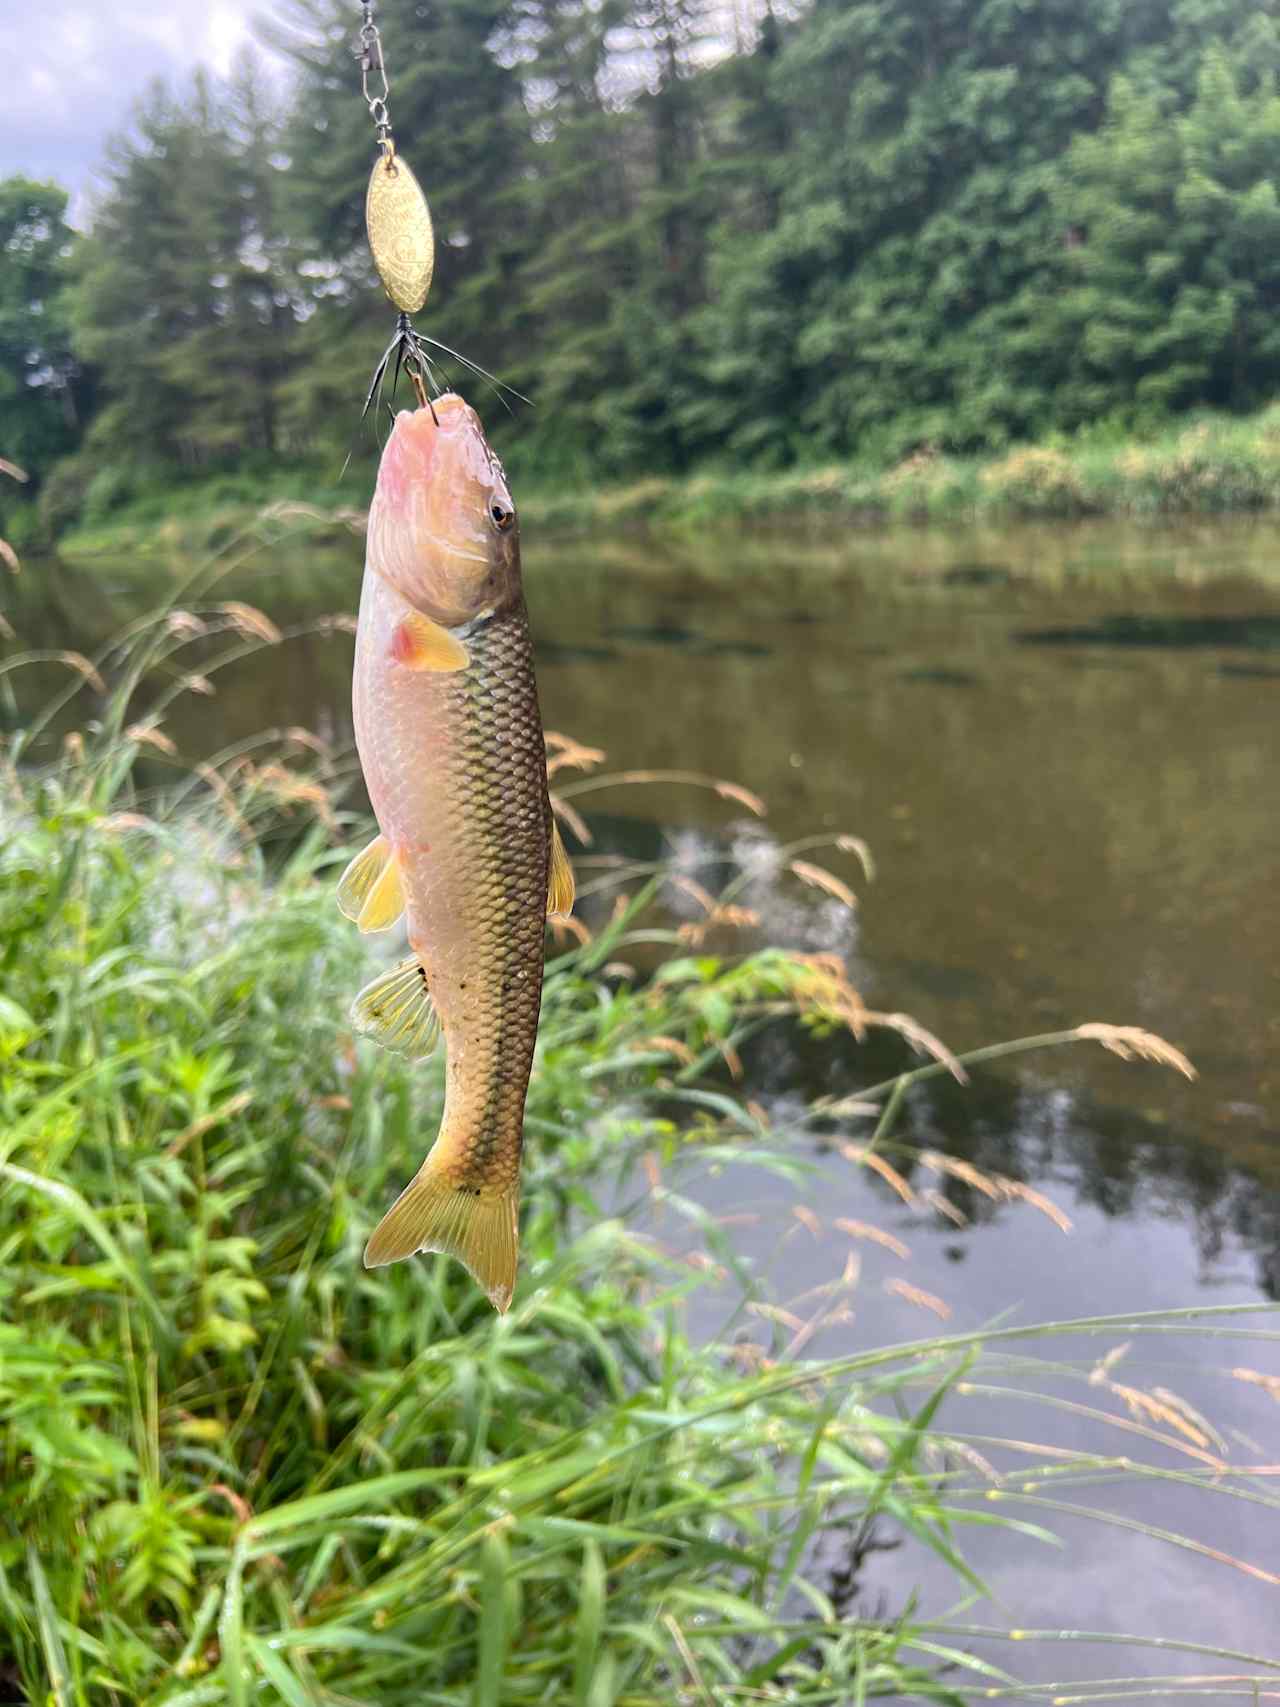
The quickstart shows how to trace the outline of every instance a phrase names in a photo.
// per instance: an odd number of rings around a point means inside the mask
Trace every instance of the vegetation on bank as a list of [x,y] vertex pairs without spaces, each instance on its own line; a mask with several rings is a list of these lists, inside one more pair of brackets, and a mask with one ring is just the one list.
[[[812,1342],[847,1318],[858,1291],[858,1243],[888,1236],[852,1222],[827,1284],[805,1299],[778,1298],[692,1184],[694,1169],[751,1162],[801,1200],[819,1133],[895,1193],[907,1189],[893,1124],[912,1079],[961,1068],[903,1017],[868,1014],[836,961],[754,946],[734,879],[697,928],[671,929],[653,909],[669,871],[580,860],[585,927],[553,945],[529,1114],[521,1280],[510,1316],[497,1319],[457,1266],[435,1258],[365,1273],[363,1239],[434,1133],[443,1094],[439,1062],[412,1070],[351,1037],[345,1013],[372,951],[336,913],[331,886],[348,847],[368,832],[339,808],[351,760],[299,729],[183,767],[165,732],[165,706],[216,675],[221,659],[282,643],[268,617],[202,587],[94,660],[68,654],[63,701],[8,742],[0,775],[0,1444],[0,1683],[58,1707],[244,1707],[252,1699],[298,1707],[340,1697],[406,1707],[552,1702],[594,1707],[971,1699],[1022,1695],[1003,1658],[978,1657],[963,1534],[975,1524],[1004,1526],[1011,1546],[1045,1542],[1054,1516],[1108,1522],[1109,1492],[1148,1476],[1271,1505],[1204,1418],[1099,1356],[1144,1329],[1227,1332],[1223,1310],[976,1332],[821,1360]],[[939,1056],[854,1095],[769,1111],[736,1080],[754,1037],[768,1026],[861,1029],[887,1023]],[[972,1432],[955,1386],[978,1361],[999,1367],[1000,1381],[1077,1416],[1079,1388],[1097,1424],[1097,1450],[1067,1451]],[[953,1619],[876,1601],[874,1546],[904,1535],[948,1566],[965,1609]],[[1179,1068],[1177,1052],[1143,1033],[1087,1026],[971,1056],[970,1065],[1025,1047],[1084,1042]],[[1229,1662],[1234,1686],[1259,1688],[1279,1662],[1150,1634],[1172,1651]],[[849,896],[808,847],[775,849],[779,876]],[[977,1179],[1025,1215],[1058,1212],[1021,1181]],[[1145,1531],[1218,1571],[1254,1568],[1162,1528]],[[554,787],[573,796],[572,769],[599,756],[553,740]],[[1060,1334],[1086,1335],[1083,1358],[1048,1351]],[[84,724],[55,742],[49,734],[83,698]],[[1161,1678],[1122,1685],[1164,1699]]]
[[[1010,450],[994,458],[963,458],[928,449],[881,470],[846,463],[768,473],[715,469],[684,479],[653,478],[628,484],[518,491],[522,522],[530,538],[638,528],[692,534],[734,520],[821,527],[837,521],[857,524],[1108,516],[1134,518],[1280,509],[1280,404],[1251,417],[1203,416],[1142,441],[1104,430]],[[326,472],[278,468],[185,482],[155,483],[143,490],[118,486],[95,501],[81,521],[55,542],[68,555],[163,555],[218,546],[266,506],[302,501],[330,514],[335,529],[358,524],[368,491]],[[51,536],[34,522],[26,535],[37,548]]]
[[[537,401],[536,415],[486,409],[501,452],[521,462],[525,492],[684,477],[717,461],[763,474],[793,466],[893,468],[929,445],[956,456],[992,455],[1115,418],[1132,432],[1206,408],[1243,416],[1280,393],[1280,18],[1255,0],[1017,0],[820,0],[728,18],[719,0],[618,0],[606,8],[575,0],[381,0],[378,15],[393,80],[395,135],[428,190],[439,236],[433,297],[419,323]],[[351,0],[283,0],[263,27],[293,74],[267,87],[250,55],[224,81],[201,74],[184,90],[153,88],[108,150],[85,232],[68,227],[63,189],[13,178],[0,186],[0,448],[90,520],[115,489],[253,462],[340,467],[357,406],[393,321],[370,268],[361,221],[373,141],[352,58]]]

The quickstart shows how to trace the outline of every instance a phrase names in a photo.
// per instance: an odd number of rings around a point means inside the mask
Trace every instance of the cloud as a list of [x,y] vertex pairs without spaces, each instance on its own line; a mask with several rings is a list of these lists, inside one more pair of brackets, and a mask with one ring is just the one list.
[[88,0],[48,0],[40,9],[8,7],[0,15],[0,64],[7,66],[5,98],[0,105],[0,177],[20,172],[39,179],[55,178],[73,192],[73,216],[82,212],[107,136],[127,123],[131,107],[154,77],[183,81],[198,63],[226,73],[239,49],[253,42],[252,27],[259,0],[164,0],[163,6],[105,7]]

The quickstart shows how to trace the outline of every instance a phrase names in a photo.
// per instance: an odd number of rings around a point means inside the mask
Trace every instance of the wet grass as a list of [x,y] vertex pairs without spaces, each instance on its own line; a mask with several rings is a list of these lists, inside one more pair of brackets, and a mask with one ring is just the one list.
[[567,532],[601,531],[618,524],[639,524],[687,534],[739,519],[822,529],[835,521],[865,525],[894,521],[972,523],[987,520],[1101,516],[1140,518],[1270,510],[1280,505],[1280,410],[1272,408],[1252,418],[1201,417],[1140,439],[1104,429],[984,456],[958,456],[925,447],[890,465],[857,461],[767,474],[712,470],[683,479],[642,481],[622,488],[536,495],[524,512],[545,528]]
[[[977,1649],[974,1617],[876,1605],[873,1545],[904,1535],[946,1567],[962,1606],[983,1595],[961,1540],[977,1524],[1048,1544],[1064,1515],[1107,1525],[1118,1486],[1172,1476],[1206,1495],[1276,1504],[1204,1420],[1097,1355],[1134,1334],[1239,1332],[1230,1310],[1012,1327],[818,1359],[820,1336],[846,1322],[858,1294],[857,1246],[877,1230],[849,1224],[849,1257],[808,1300],[778,1300],[689,1182],[707,1164],[750,1161],[799,1199],[818,1135],[900,1192],[895,1119],[915,1078],[966,1069],[904,1016],[868,1012],[833,958],[743,950],[743,879],[700,899],[702,923],[672,930],[653,906],[666,882],[697,883],[657,866],[579,862],[585,926],[553,943],[528,1120],[521,1280],[510,1315],[498,1319],[456,1266],[434,1257],[367,1274],[362,1242],[435,1133],[442,1097],[440,1062],[412,1070],[352,1039],[345,1012],[371,955],[331,901],[345,850],[365,834],[338,806],[352,760],[295,730],[188,770],[166,744],[164,708],[193,685],[183,651],[218,641],[227,657],[283,643],[262,613],[207,599],[197,613],[153,612],[119,649],[68,664],[68,693],[96,699],[83,730],[50,750],[43,719],[9,742],[0,798],[0,1443],[4,1480],[0,1560],[0,1679],[31,1703],[246,1707],[247,1703],[619,1707],[1040,1697]],[[863,1030],[887,1024],[919,1051],[892,1080],[771,1119],[736,1082],[739,1055],[768,1026]],[[965,1433],[956,1390],[983,1382],[1066,1409],[1063,1387],[1087,1388],[1098,1449],[1069,1452]],[[970,1066],[1022,1049],[1100,1045],[1182,1071],[1177,1053],[1141,1032],[1085,1027],[977,1052]],[[841,902],[864,849],[778,848],[777,872]],[[1247,1695],[1280,1672],[1280,1661],[1144,1634]],[[557,740],[552,761],[570,818],[599,786],[598,755]],[[1061,1213],[1018,1181],[983,1177],[980,1188],[1052,1219]],[[1140,1524],[1215,1572],[1261,1569]],[[1123,1690],[1165,1700],[1165,1684],[1137,1676]],[[640,1229],[656,1201],[665,1211],[663,1242]],[[165,783],[142,783],[139,759],[171,767]],[[727,789],[726,810],[754,810],[750,795]]]

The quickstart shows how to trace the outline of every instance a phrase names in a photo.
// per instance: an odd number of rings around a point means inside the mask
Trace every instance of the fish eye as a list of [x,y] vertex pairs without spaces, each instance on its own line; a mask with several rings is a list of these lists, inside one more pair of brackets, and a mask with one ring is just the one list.
[[491,500],[489,512],[492,523],[499,532],[509,531],[515,521],[515,513],[513,509],[498,499]]

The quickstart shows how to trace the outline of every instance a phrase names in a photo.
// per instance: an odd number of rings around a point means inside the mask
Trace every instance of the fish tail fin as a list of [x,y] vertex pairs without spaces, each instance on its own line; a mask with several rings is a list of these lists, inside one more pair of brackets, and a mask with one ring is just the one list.
[[434,1151],[376,1228],[364,1251],[364,1265],[370,1269],[422,1252],[443,1252],[460,1260],[501,1314],[508,1310],[515,1285],[518,1254],[518,1178],[499,1193],[459,1185],[441,1166],[433,1166]]

